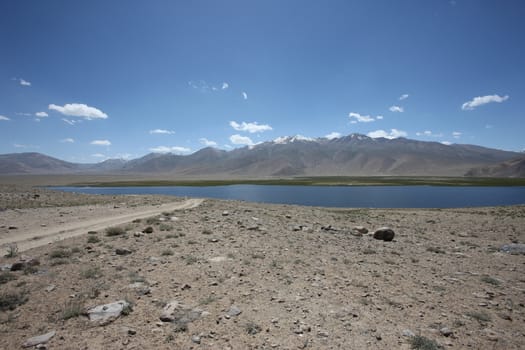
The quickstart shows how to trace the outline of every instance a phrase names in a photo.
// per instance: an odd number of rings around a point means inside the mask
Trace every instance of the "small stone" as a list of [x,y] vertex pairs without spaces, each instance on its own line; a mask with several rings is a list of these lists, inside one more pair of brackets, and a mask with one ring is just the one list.
[[409,329],[405,329],[404,331],[403,329],[402,335],[405,337],[414,337],[415,335],[415,333]]
[[15,230],[19,228],[15,226],[14,226],[9,226],[8,229],[11,230]]
[[368,233],[368,229],[363,226],[354,226],[352,230],[361,234],[366,234]]
[[518,255],[522,254],[525,255],[525,244],[510,243],[512,244],[507,244],[502,246],[500,249],[503,252],[513,255]]
[[10,270],[13,271],[20,271],[24,269],[27,265],[26,266],[26,262],[22,261],[19,261],[12,264]]
[[387,227],[382,227],[374,232],[373,238],[379,240],[388,241],[392,241],[395,235],[394,231],[391,229]]
[[136,237],[142,237],[143,235],[143,233],[141,232],[134,232],[133,236]]
[[46,287],[45,290],[46,292],[50,292],[54,290],[56,288],[55,285],[50,285]]
[[153,227],[149,226],[145,228],[142,232],[142,233],[146,233],[149,234],[153,233]]
[[197,335],[192,335],[191,340],[193,343],[200,344],[201,342],[201,337]]
[[323,330],[319,331],[318,331],[317,335],[319,336],[317,337],[322,337],[326,338],[329,337],[329,333],[326,331],[321,331]]
[[443,336],[448,337],[452,335],[453,333],[448,327],[444,327],[440,329],[440,332]]
[[133,329],[128,329],[127,334],[130,335],[136,335],[137,331]]
[[227,315],[231,317],[237,316],[243,312],[236,306],[234,305],[233,304],[227,312]]
[[128,255],[132,253],[132,251],[128,249],[124,248],[117,248],[115,251],[116,254],[119,255]]
[[55,331],[52,331],[45,334],[33,337],[25,341],[22,346],[26,348],[36,346],[40,344],[44,344],[48,342],[56,333]]
[[223,211],[222,214],[222,216],[228,216],[229,214],[229,212],[227,211]]

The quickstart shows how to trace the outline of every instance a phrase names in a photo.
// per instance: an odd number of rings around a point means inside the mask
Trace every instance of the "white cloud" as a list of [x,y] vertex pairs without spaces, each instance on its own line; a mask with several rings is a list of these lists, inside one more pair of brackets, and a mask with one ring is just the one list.
[[342,136],[341,133],[337,132],[332,132],[328,134],[325,137],[325,138],[330,139],[340,138]]
[[111,144],[112,143],[108,140],[94,140],[89,144],[93,145],[102,146],[110,146]]
[[229,84],[225,82],[223,82],[222,85],[221,89],[224,90],[229,88]]
[[452,142],[446,141],[442,141],[441,144],[449,146],[450,145],[452,145]]
[[403,100],[407,99],[409,96],[409,94],[404,94],[400,96],[399,99],[400,101]]
[[191,149],[183,147],[177,146],[167,147],[169,146],[158,146],[148,149],[152,152],[157,153],[166,153],[185,154],[191,152]]
[[63,106],[59,106],[51,103],[48,107],[50,110],[54,110],[60,113],[68,116],[84,118],[88,120],[97,119],[104,119],[108,118],[108,115],[95,107],[91,107],[85,104],[71,103],[73,104],[66,104]]
[[8,121],[11,119],[7,117],[5,117],[7,116],[0,115],[0,121]]
[[452,131],[452,136],[457,139],[458,138],[460,138],[462,134],[462,132],[460,132],[454,131],[453,133]]
[[391,129],[390,133],[387,132],[383,130],[378,130],[370,132],[366,135],[372,138],[382,138],[393,139],[401,137],[406,137],[408,134],[404,131],[396,129]]
[[376,120],[377,117],[377,119],[381,119],[384,117],[380,116],[374,117],[367,115],[362,115],[358,113],[354,112],[350,112],[349,115],[348,115],[351,120],[351,123],[364,122],[372,122]]
[[254,133],[267,131],[272,130],[272,127],[266,124],[260,125],[256,122],[250,123],[243,122],[240,124],[234,121],[230,121],[230,126],[234,129],[238,131],[246,131],[250,133]]
[[476,97],[471,100],[464,103],[463,104],[461,108],[463,110],[473,110],[473,109],[482,105],[495,102],[500,103],[505,101],[510,98],[509,97],[508,95],[503,96],[495,95],[488,95],[484,96],[480,96]]
[[75,142],[73,138],[66,138],[59,141],[62,143],[73,143]]
[[19,80],[20,85],[25,86],[31,86],[31,82],[25,80],[21,78]]
[[376,117],[377,120],[382,120],[383,118],[383,116],[381,115],[379,115],[377,116]]
[[170,130],[160,129],[155,129],[148,132],[151,134],[167,134],[172,135],[170,134],[175,134],[175,132]]
[[389,106],[389,110],[392,112],[397,112],[401,113],[404,112],[404,108],[400,106],[394,105],[390,107]]
[[48,114],[46,112],[42,111],[43,112],[39,112],[35,113],[35,116],[39,118],[48,117]]
[[435,137],[443,137],[443,135],[442,133],[436,134],[429,130],[426,130],[422,132],[416,132],[417,137],[418,136]]
[[216,147],[218,145],[217,142],[209,140],[205,138],[200,138],[199,141],[202,144],[208,147]]
[[243,91],[242,93],[241,93],[244,100],[247,100],[248,98],[248,97],[247,93]]
[[97,158],[107,158],[106,155],[99,153],[95,153],[97,154],[93,154],[90,156]]
[[230,142],[235,145],[244,145],[253,146],[254,144],[254,142],[248,137],[236,134],[229,137],[230,141]]

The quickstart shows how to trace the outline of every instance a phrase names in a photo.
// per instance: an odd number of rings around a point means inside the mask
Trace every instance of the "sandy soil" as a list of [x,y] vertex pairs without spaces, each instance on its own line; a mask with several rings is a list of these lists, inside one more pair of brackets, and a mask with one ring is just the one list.
[[[0,349],[20,348],[27,339],[53,330],[57,333],[46,345],[51,349],[409,349],[414,338],[451,349],[521,349],[525,347],[525,255],[510,255],[499,251],[501,245],[513,242],[524,243],[525,207],[513,207],[430,210],[334,209],[212,200],[208,199],[201,203],[180,198],[169,208],[161,206],[174,201],[174,197],[136,196],[90,196],[31,189],[20,187],[0,187],[0,237],[4,242],[18,240],[23,248],[24,240],[73,226],[86,234],[29,249],[13,257],[0,257],[0,266],[7,266],[22,260],[38,259],[39,264],[13,272],[0,272],[0,306],[10,296],[18,297],[20,305],[0,309]],[[87,308],[124,299],[133,303],[132,311],[103,326],[91,322],[83,313]],[[174,300],[186,305],[185,321],[163,322],[159,318],[165,305]],[[372,232],[381,226],[389,226],[397,233],[393,242],[374,240],[370,234],[357,235],[354,226],[364,226]],[[123,217],[117,222],[126,234],[108,237],[103,226],[113,226],[116,222],[103,222],[93,230],[91,224],[109,217]],[[130,251],[125,255],[117,255],[117,249]],[[141,233],[147,227],[153,227],[153,233]]]

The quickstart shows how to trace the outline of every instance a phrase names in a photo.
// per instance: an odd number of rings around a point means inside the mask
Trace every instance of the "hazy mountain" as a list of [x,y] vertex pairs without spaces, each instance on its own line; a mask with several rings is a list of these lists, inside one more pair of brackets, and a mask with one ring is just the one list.
[[170,154],[149,154],[141,158],[128,161],[110,160],[98,164],[82,165],[64,162],[44,155],[33,154],[32,158],[24,154],[15,154],[0,156],[0,173],[70,173],[89,172],[128,174],[168,174],[180,176],[207,177],[219,176],[244,177],[291,176],[314,176],[409,175],[421,175],[462,176],[471,169],[495,165],[517,157],[520,153],[497,150],[473,145],[445,145],[435,142],[426,142],[400,138],[396,139],[372,138],[357,133],[339,138],[331,139],[322,138],[312,139],[300,136],[282,137],[270,142],[265,142],[254,146],[225,151],[208,147],[186,156]]
[[500,163],[495,165],[482,167],[474,168],[470,170],[466,173],[466,176],[483,177],[525,177],[525,154],[523,156]]

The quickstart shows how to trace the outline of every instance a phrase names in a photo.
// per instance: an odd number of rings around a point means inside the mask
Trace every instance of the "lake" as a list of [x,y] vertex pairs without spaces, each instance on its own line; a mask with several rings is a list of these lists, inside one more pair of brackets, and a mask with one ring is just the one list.
[[210,186],[206,187],[184,186],[136,187],[52,187],[57,190],[93,194],[154,194],[171,195],[183,197],[193,197],[244,200],[243,201],[329,207],[388,208],[448,208],[510,205],[525,204],[525,186],[513,187],[479,187],[471,186],[465,187],[449,186],[304,186],[258,185],[228,185],[226,186]]

